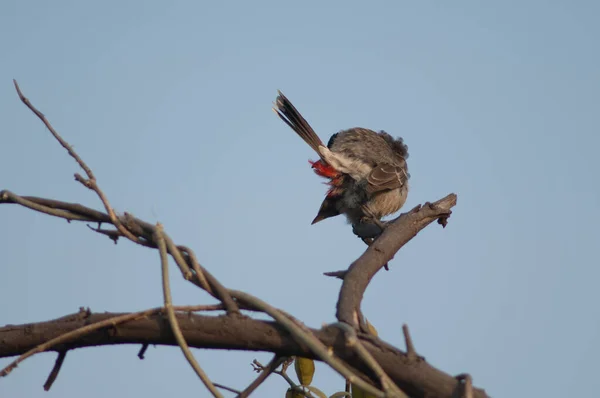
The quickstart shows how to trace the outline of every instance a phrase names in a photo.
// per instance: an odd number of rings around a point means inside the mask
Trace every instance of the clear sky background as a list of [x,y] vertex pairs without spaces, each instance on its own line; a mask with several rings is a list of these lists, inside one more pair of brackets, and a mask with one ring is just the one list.
[[[433,365],[451,374],[467,372],[493,397],[545,397],[590,396],[600,388],[597,359],[600,355],[599,224],[598,156],[600,119],[599,3],[591,1],[414,2],[392,1],[297,2],[31,1],[6,0],[0,3],[0,189],[102,207],[93,193],[72,180],[78,168],[36,117],[19,102],[11,82],[16,77],[25,93],[91,166],[115,208],[152,222],[161,221],[176,242],[194,247],[202,263],[228,287],[245,290],[295,315],[314,328],[333,321],[340,282],[323,276],[322,272],[344,268],[365,249],[341,217],[310,226],[326,190],[306,161],[316,156],[270,109],[279,88],[289,97],[324,139],[340,129],[358,126],[384,130],[405,138],[410,154],[411,190],[406,208],[456,192],[459,199],[447,229],[432,224],[397,254],[389,272],[376,275],[364,299],[364,312],[386,341],[404,349],[401,324],[409,324],[418,351]],[[123,241],[116,245],[85,227],[10,205],[0,206],[0,325],[49,320],[89,306],[93,311],[132,311],[162,305],[158,252]],[[28,360],[0,383],[1,397],[92,397],[208,395],[176,347],[151,347],[144,362],[137,359],[138,345],[71,351],[51,392],[41,389],[56,356],[44,353]],[[242,390],[255,376],[249,363],[255,358],[267,363],[270,354],[195,350],[199,360],[213,380]],[[208,303],[208,296],[181,280],[173,265],[172,278],[176,305]],[[330,394],[343,388],[344,381],[320,365],[313,384]],[[256,394],[262,397],[284,396],[285,380],[273,375]]]

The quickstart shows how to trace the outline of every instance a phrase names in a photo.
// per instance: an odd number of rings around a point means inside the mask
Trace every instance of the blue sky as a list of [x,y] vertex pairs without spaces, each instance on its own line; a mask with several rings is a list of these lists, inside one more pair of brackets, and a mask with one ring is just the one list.
[[[600,350],[600,320],[597,255],[600,194],[597,160],[600,97],[599,4],[594,2],[391,2],[243,2],[23,1],[7,0],[0,5],[0,110],[0,187],[20,194],[48,197],[101,208],[96,196],[72,180],[78,167],[18,99],[11,84],[13,79],[91,166],[114,207],[152,222],[161,221],[176,242],[194,247],[202,263],[228,287],[245,290],[289,312],[314,327],[333,321],[340,282],[322,276],[322,272],[344,268],[365,249],[341,218],[310,225],[326,189],[306,163],[315,154],[269,110],[280,88],[295,104],[324,139],[340,129],[358,126],[385,130],[409,144],[411,188],[406,208],[456,192],[459,202],[446,230],[432,224],[397,254],[388,273],[376,275],[365,297],[363,310],[385,340],[403,349],[401,324],[409,324],[418,351],[433,365],[452,374],[467,372],[493,396],[585,396],[600,388],[596,365]],[[123,241],[116,245],[84,227],[12,206],[0,207],[0,246],[3,256],[0,279],[0,324],[43,321],[70,313],[85,305],[96,311],[134,311],[162,304],[158,253]],[[0,382],[0,397],[70,397],[159,396],[205,391],[177,348],[151,347],[144,362],[136,358],[136,345],[71,351],[51,392],[41,389],[54,361],[54,354],[36,355]],[[270,354],[194,351],[212,380],[241,389],[254,378],[250,365],[253,358],[266,362]],[[207,295],[182,282],[172,266],[174,301],[183,305],[209,302]],[[321,365],[313,383],[330,394],[344,387],[343,381]],[[270,377],[257,396],[282,396],[287,384],[280,377]]]

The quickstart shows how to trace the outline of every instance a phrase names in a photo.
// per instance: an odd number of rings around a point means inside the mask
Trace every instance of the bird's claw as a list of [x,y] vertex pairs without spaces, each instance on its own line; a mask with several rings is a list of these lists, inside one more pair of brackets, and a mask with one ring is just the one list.
[[352,225],[354,234],[362,239],[366,238],[375,239],[379,237],[385,230],[388,226],[390,222],[388,221],[383,221],[373,218],[375,219],[368,219],[356,224]]
[[374,239],[381,235],[385,229],[385,225],[381,224],[379,225],[375,223],[369,222],[361,222],[363,223],[353,224],[353,233],[357,236],[363,239],[367,238],[368,239]]

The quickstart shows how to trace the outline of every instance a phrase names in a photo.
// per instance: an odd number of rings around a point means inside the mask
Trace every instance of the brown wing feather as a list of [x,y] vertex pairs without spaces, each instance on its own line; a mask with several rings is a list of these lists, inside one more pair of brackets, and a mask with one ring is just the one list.
[[382,163],[375,166],[368,176],[367,181],[369,185],[367,189],[371,193],[399,188],[405,185],[408,177],[405,169],[406,168],[400,165],[395,165],[387,163]]

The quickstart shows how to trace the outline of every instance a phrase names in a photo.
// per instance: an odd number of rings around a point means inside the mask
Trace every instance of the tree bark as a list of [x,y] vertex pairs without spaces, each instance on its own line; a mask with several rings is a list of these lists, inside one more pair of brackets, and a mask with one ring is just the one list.
[[[267,351],[283,356],[298,356],[314,358],[310,351],[298,344],[285,329],[274,322],[255,320],[245,316],[212,316],[178,313],[177,318],[189,347],[254,351]],[[422,358],[409,358],[407,354],[372,336],[359,333],[360,340],[394,382],[404,391],[412,397],[431,397],[449,398],[457,396],[461,383],[455,378],[431,366]],[[124,314],[120,313],[77,313],[46,322],[17,325],[8,325],[0,329],[0,358],[20,355],[51,339],[84,326]],[[140,344],[177,345],[166,318],[160,314],[132,321],[113,327],[101,329],[70,342],[54,347],[52,351],[61,351],[87,347],[124,344]],[[347,346],[343,332],[337,327],[325,327],[319,330],[311,329],[317,338],[333,349],[336,354],[362,374],[370,375],[370,371],[365,367],[352,349]],[[477,398],[488,397],[483,390],[475,388],[473,396]]]

